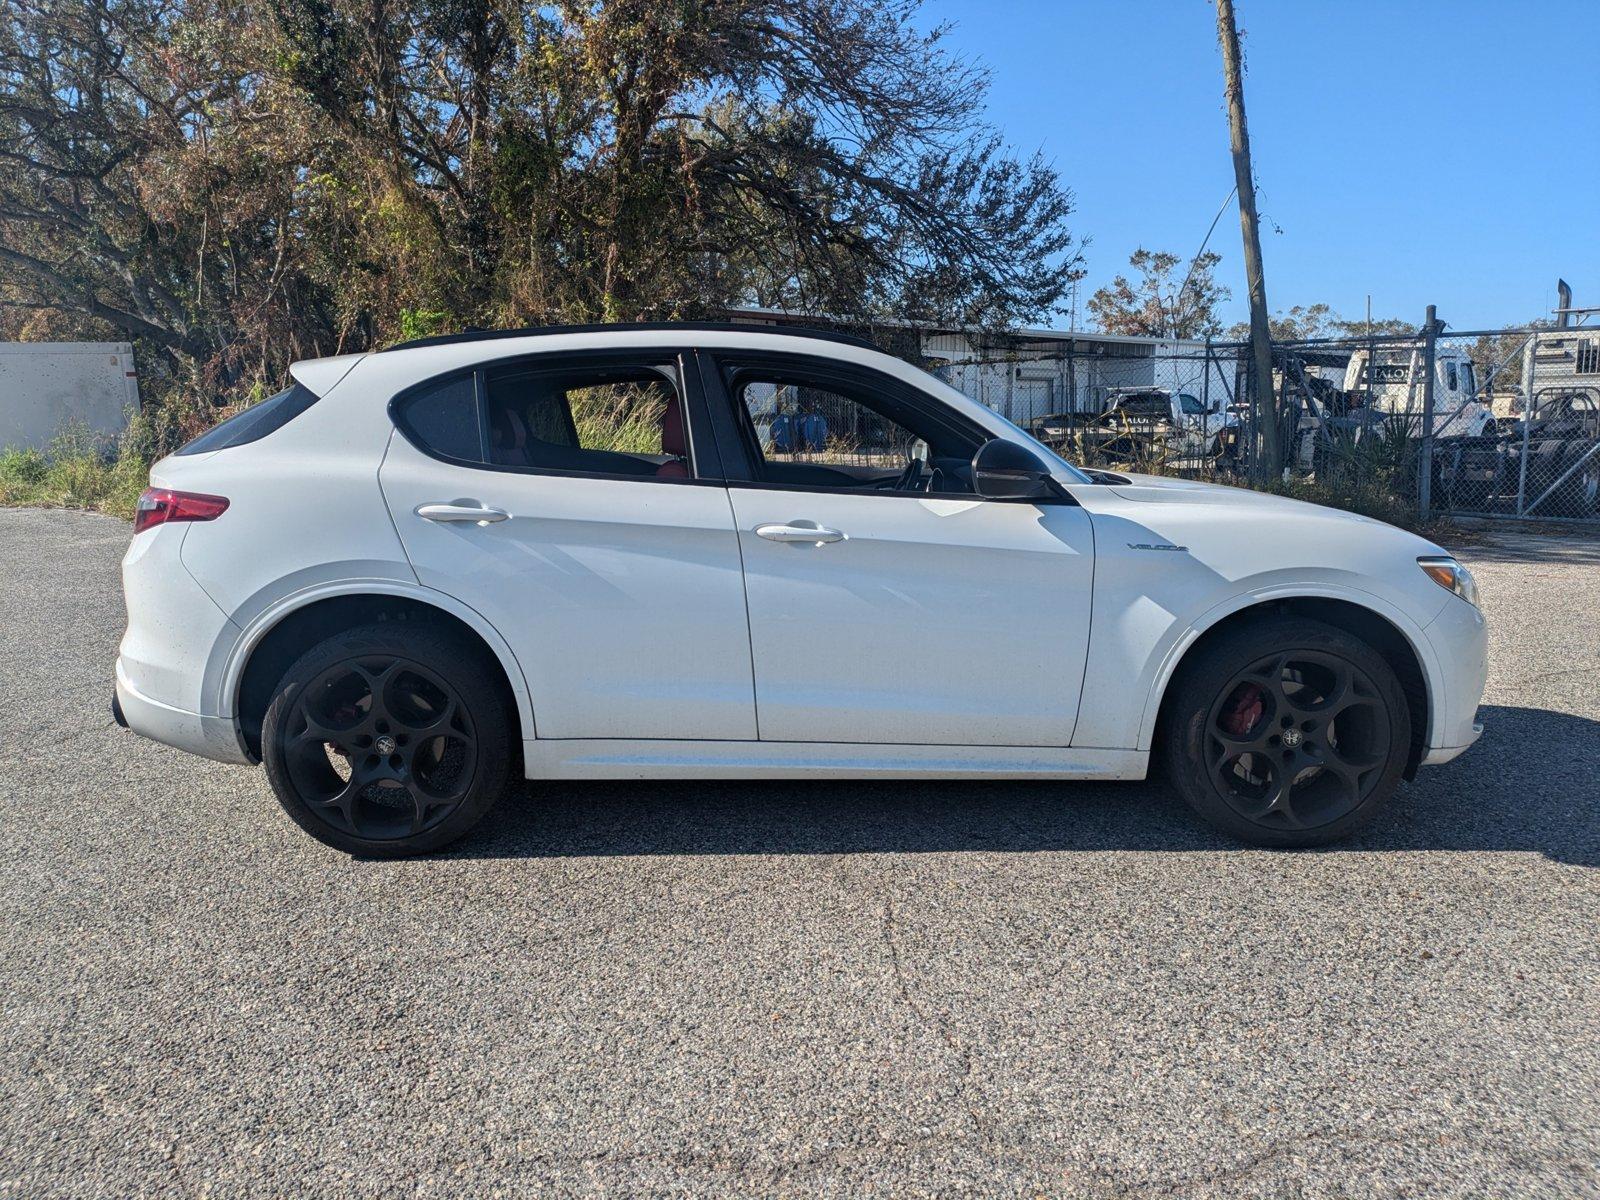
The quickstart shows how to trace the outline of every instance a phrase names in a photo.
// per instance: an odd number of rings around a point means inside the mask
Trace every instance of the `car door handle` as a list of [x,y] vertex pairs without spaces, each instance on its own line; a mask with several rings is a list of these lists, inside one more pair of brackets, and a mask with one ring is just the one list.
[[510,516],[506,511],[490,507],[441,503],[421,504],[415,511],[418,516],[426,520],[441,523],[474,523],[481,526],[506,520]]
[[847,535],[840,531],[830,529],[811,523],[789,523],[785,524],[764,524],[756,527],[755,531],[758,536],[771,541],[790,543],[805,543],[819,545],[847,540]]

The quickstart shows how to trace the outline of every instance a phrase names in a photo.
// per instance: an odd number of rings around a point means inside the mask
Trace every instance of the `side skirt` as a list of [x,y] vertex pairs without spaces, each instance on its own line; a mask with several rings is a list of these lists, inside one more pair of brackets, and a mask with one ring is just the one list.
[[686,779],[867,778],[928,779],[944,778],[1134,780],[1145,779],[1149,757],[1146,751],[1114,749],[779,742],[597,739],[533,739],[523,741],[527,777],[531,779]]

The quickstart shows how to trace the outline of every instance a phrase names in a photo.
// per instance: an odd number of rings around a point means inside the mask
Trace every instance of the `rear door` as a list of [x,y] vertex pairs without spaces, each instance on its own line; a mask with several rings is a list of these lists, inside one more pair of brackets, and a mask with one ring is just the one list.
[[1088,516],[1076,504],[982,501],[970,490],[970,455],[987,436],[929,394],[874,372],[801,356],[728,354],[704,373],[722,388],[719,433],[739,440],[734,452],[723,451],[744,560],[760,734],[762,740],[906,744],[1067,746],[1076,720],[1088,640],[1094,545]]
[[402,393],[391,407],[398,427],[379,475],[387,504],[418,579],[481,612],[512,645],[527,680],[540,738],[751,739],[757,734],[739,547],[726,492],[716,477],[693,357],[666,351],[514,360],[440,378]]

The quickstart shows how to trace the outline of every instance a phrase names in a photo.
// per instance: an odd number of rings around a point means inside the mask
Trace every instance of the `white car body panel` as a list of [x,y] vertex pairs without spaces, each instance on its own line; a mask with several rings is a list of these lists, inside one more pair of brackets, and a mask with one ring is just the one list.
[[241,627],[285,597],[299,591],[344,579],[383,579],[417,583],[378,489],[377,473],[391,430],[367,420],[353,420],[343,405],[320,401],[273,435],[271,454],[244,454],[250,447],[162,459],[152,470],[152,482],[175,488],[225,493],[231,503],[222,521],[192,524],[183,547],[183,564],[210,596]]
[[[1094,560],[1093,533],[1083,509],[1065,504],[1000,504],[979,500],[735,488],[730,490],[743,554],[761,738],[780,741],[910,743],[987,746],[1064,746],[1070,744],[1088,643]],[[809,522],[844,533],[846,540],[824,544],[772,542],[755,534],[759,525]]]
[[[515,698],[520,729],[533,730],[531,701],[521,666],[507,641],[483,616],[453,596],[421,586],[413,580],[346,575],[334,580],[290,593],[256,614],[231,646],[210,664],[207,677],[216,681],[206,694],[214,696],[214,711],[231,723],[236,716],[235,703],[250,655],[268,633],[289,615],[322,601],[351,596],[384,596],[415,601],[445,612],[461,621],[483,639],[503,669]],[[242,754],[228,756],[229,761],[248,761]]]
[[312,360],[302,360],[291,365],[290,372],[292,378],[306,386],[320,397],[341,381],[356,364],[369,356],[357,353]]
[[1145,777],[1148,755],[1139,751],[1036,747],[970,746],[758,741],[692,743],[627,739],[540,739],[526,744],[530,777],[554,779],[751,779],[843,778],[931,779],[965,775],[991,779],[1057,779],[1136,780]]
[[[479,470],[430,459],[397,434],[381,471],[382,488],[410,559],[423,585],[452,594],[484,615],[509,640],[532,689],[535,736],[569,738],[754,739],[756,720],[739,548],[725,489],[684,483],[573,477]],[[437,524],[416,515],[416,508],[429,503],[454,503],[503,509],[510,518],[494,524]]]
[[[288,612],[336,595],[405,596],[450,612],[479,634],[498,658],[515,695],[528,775],[561,778],[832,775],[1135,778],[1143,774],[1163,693],[1186,649],[1219,619],[1274,598],[1322,597],[1354,603],[1388,620],[1415,650],[1429,696],[1424,761],[1443,761],[1472,743],[1485,670],[1482,615],[1420,572],[1417,556],[1443,553],[1425,540],[1373,521],[1242,490],[1136,477],[1125,487],[1091,483],[1004,419],[912,366],[862,346],[811,340],[798,350],[876,369],[932,395],[993,436],[1024,444],[1045,457],[1072,502],[1054,505],[606,479],[469,469],[430,458],[394,432],[387,405],[405,387],[456,369],[524,355],[682,345],[796,352],[794,336],[750,330],[697,331],[674,339],[653,331],[555,334],[446,344],[295,365],[294,376],[322,398],[269,437],[246,446],[161,460],[151,474],[156,485],[228,496],[229,510],[214,522],[160,526],[135,537],[123,565],[130,618],[117,666],[117,696],[134,730],[215,759],[246,761],[235,706],[248,655]],[[497,525],[432,525],[414,515],[420,503],[470,499],[513,515]],[[771,543],[754,535],[755,525],[803,519],[842,530],[849,540],[820,546]]]
[[[1136,747],[1149,749],[1162,693],[1184,650],[1220,619],[1255,604],[1297,596],[1345,600],[1383,616],[1403,634],[1417,652],[1430,693],[1431,739],[1448,736],[1440,721],[1447,706],[1434,699],[1451,692],[1447,671],[1423,632],[1449,602],[1477,612],[1433,583],[1415,566],[1418,555],[1443,552],[1402,531],[1353,514],[1244,490],[1148,476],[1132,476],[1133,485],[1081,491],[1080,499],[1094,516],[1097,533],[1096,624],[1092,635],[1088,679],[1128,679],[1126,689],[1105,689],[1080,721],[1074,743],[1081,746],[1124,746],[1129,728],[1138,729]],[[1314,563],[1303,563],[1308,550],[1316,554]]]
[[132,539],[121,564],[128,621],[115,665],[116,694],[131,727],[190,752],[227,761],[246,761],[231,721],[222,718],[206,683],[214,656],[237,643],[240,630],[183,567],[180,552],[190,526],[179,524],[158,527]]

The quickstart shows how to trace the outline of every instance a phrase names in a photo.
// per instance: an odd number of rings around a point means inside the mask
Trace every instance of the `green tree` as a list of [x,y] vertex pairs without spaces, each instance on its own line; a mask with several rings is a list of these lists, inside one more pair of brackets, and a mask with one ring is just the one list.
[[370,346],[411,329],[707,315],[743,303],[817,311],[864,322],[881,316],[1000,326],[1049,318],[1080,269],[1069,195],[1048,163],[1013,156],[981,119],[986,75],[946,50],[944,29],[919,29],[915,0],[619,0],[531,6],[504,0],[98,0],[10,0],[0,25],[0,336],[129,335],[201,382],[230,389],[279,377],[289,358]]
[[1131,281],[1119,273],[1110,285],[1096,291],[1087,305],[1099,328],[1107,333],[1190,339],[1207,337],[1221,331],[1216,309],[1232,295],[1229,289],[1215,281],[1214,271],[1222,256],[1210,250],[1187,262],[1168,252],[1140,248],[1128,260],[1138,277]]
[[[1351,338],[1363,336],[1370,331],[1365,319],[1351,320],[1341,317],[1326,304],[1320,302],[1307,306],[1294,306],[1286,311],[1281,310],[1269,316],[1269,330],[1274,341],[1296,341],[1329,338]],[[1370,332],[1376,335],[1410,335],[1418,332],[1415,325],[1397,318],[1382,318],[1371,321]],[[1249,336],[1249,323],[1236,323],[1227,329],[1227,337],[1234,340],[1246,340]]]

